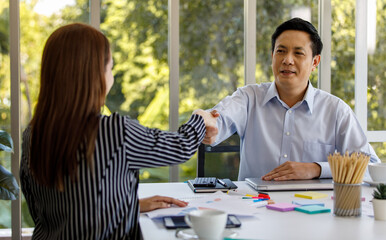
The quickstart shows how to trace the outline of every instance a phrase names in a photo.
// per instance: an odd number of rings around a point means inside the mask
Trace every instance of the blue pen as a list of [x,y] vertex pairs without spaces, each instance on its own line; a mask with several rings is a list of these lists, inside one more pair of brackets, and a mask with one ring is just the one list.
[[270,200],[266,198],[267,199],[257,199],[253,200],[253,202],[257,202]]

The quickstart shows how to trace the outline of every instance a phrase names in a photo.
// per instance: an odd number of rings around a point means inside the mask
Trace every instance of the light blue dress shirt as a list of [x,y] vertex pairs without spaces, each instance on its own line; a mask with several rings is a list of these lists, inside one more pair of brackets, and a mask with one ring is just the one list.
[[219,112],[220,116],[217,120],[218,134],[214,145],[218,144],[237,132],[240,137],[240,164],[238,180],[243,180],[247,177],[260,177],[266,174],[276,167],[287,161],[306,162],[315,162],[321,166],[321,173],[320,178],[332,178],[327,158],[328,155],[337,151],[341,153],[356,151],[364,152],[371,155],[371,162],[381,162],[368,142],[364,132],[350,107],[341,99],[321,90],[315,88],[309,83],[304,99],[290,108],[280,98],[274,83],[250,84],[240,88],[230,96],[225,98],[213,108]]

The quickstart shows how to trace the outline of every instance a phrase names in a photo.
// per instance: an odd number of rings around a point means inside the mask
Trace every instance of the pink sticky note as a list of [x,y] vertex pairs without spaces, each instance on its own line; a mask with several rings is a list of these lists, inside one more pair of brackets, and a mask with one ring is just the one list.
[[289,203],[277,203],[275,204],[270,204],[265,207],[272,210],[273,210],[285,212],[288,211],[293,211],[295,207],[299,207],[301,206]]

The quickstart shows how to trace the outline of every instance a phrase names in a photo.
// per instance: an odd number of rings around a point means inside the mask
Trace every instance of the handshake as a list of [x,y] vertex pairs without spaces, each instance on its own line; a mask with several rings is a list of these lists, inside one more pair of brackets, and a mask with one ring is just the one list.
[[221,115],[215,110],[213,110],[210,112],[205,111],[201,109],[196,109],[198,110],[193,111],[193,114],[197,114],[202,116],[204,118],[204,122],[206,127],[206,134],[202,142],[202,143],[206,144],[210,144],[214,143],[215,140],[218,133],[218,129],[216,125],[217,116],[218,117]]

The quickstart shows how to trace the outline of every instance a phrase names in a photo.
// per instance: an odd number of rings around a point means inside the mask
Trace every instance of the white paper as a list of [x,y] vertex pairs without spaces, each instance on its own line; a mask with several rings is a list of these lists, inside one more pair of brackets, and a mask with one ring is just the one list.
[[253,216],[258,213],[258,209],[255,203],[250,199],[242,199],[240,195],[229,195],[220,191],[204,196],[196,197],[181,197],[177,199],[183,200],[189,202],[188,206],[183,208],[175,206],[168,208],[160,209],[149,212],[146,214],[151,218],[155,218],[172,215],[184,215],[189,212],[194,210],[203,209],[214,209],[221,210],[229,214],[232,214],[240,216]]

